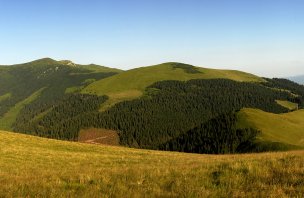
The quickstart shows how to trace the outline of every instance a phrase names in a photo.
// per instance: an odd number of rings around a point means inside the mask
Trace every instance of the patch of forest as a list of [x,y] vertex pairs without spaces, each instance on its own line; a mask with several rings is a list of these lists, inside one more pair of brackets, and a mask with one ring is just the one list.
[[298,103],[300,108],[304,108],[304,86],[289,80],[280,78],[274,78],[272,79],[264,78],[268,81],[263,83],[263,84],[268,87],[278,89],[287,90],[293,93],[294,94],[298,95],[298,97],[291,98],[291,101],[297,103]]

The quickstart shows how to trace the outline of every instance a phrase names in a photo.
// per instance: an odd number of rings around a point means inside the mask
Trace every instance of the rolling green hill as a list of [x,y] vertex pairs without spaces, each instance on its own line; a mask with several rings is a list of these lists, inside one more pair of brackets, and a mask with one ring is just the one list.
[[11,94],[10,93],[6,93],[6,94],[0,96],[0,102],[1,102],[10,98],[11,96]]
[[282,106],[292,111],[295,110],[299,109],[298,108],[298,105],[299,104],[288,101],[276,100],[277,103]]
[[126,100],[134,99],[139,97],[143,95],[145,88],[151,85],[156,82],[166,80],[176,80],[185,81],[193,79],[214,79],[219,78],[230,79],[243,82],[259,82],[264,81],[263,79],[248,73],[238,71],[230,70],[221,70],[202,68],[180,63],[166,63],[158,65],[138,68],[126,71],[114,76],[94,82],[81,91],[84,93],[102,95],[108,95],[110,100],[102,106],[104,107],[102,110],[106,109],[116,103]]
[[57,61],[50,58],[43,58],[41,59],[40,59],[26,63],[13,65],[5,66],[0,66],[1,67],[16,67],[14,68],[23,67],[29,67],[33,69],[34,69],[34,67],[52,66],[56,65],[57,66],[67,66],[75,68],[82,69],[86,70],[87,72],[91,71],[98,72],[113,72],[117,73],[122,72],[122,70],[114,68],[111,68],[94,64],[85,65],[73,63],[72,61],[68,60]]
[[304,194],[303,169],[304,153],[301,151],[274,153],[231,155],[203,155],[131,149],[120,147],[99,146],[40,138],[31,136],[0,131],[0,197],[140,197],[144,196],[153,197],[286,197],[300,197]]
[[41,89],[35,92],[23,101],[19,102],[12,108],[7,112],[0,118],[0,128],[2,129],[9,130],[13,127],[12,126],[16,120],[17,117],[20,112],[25,106],[25,105],[29,104],[38,98],[44,88],[41,88]]
[[[270,133],[275,136],[279,129],[269,133],[267,128],[257,128],[253,119],[247,119],[248,124],[241,128],[237,128],[240,116],[237,112],[244,108],[253,108],[277,115],[304,108],[304,86],[295,83],[285,79],[271,79],[261,78],[247,73],[230,70],[218,70],[202,68],[180,63],[167,63],[125,71],[93,65],[79,65],[67,60],[57,61],[47,58],[23,64],[0,67],[0,128],[50,138],[75,141],[82,140],[91,142],[90,137],[98,138],[98,142],[111,142],[130,147],[149,149],[218,154],[268,151],[294,149],[298,149],[303,145],[281,139],[279,134],[273,138],[264,138],[262,142],[260,138]],[[298,139],[295,128],[290,128],[293,132],[293,138]],[[112,139],[101,141],[106,136],[112,137]]]
[[265,141],[275,142],[279,142],[291,145],[304,146],[304,110],[301,110],[288,113],[280,114],[276,114],[265,112],[261,110],[257,109],[243,109],[238,113],[239,119],[239,125],[241,126],[252,127],[258,129],[262,132],[259,137],[260,140]]
[[[12,125],[16,120],[18,116],[26,106],[27,107],[31,106],[42,107],[38,110],[33,110],[32,115],[30,116],[35,116],[46,111],[67,93],[75,92],[79,91],[91,83],[97,80],[114,75],[122,71],[119,70],[95,65],[79,65],[75,64],[70,61],[56,61],[49,58],[45,58],[31,62],[22,64],[7,66],[0,66],[0,127],[3,129],[12,129]],[[37,94],[35,94],[39,92],[39,98]]]

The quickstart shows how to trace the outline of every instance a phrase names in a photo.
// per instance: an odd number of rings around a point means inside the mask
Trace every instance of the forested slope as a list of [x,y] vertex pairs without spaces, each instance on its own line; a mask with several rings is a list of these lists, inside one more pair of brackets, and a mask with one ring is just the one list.
[[257,109],[276,115],[304,108],[304,86],[292,82],[284,79],[264,79],[242,72],[227,70],[216,70],[201,68],[179,63],[170,63],[124,71],[93,65],[78,65],[68,61],[55,61],[51,59],[43,59],[36,61],[14,66],[0,67],[0,127],[18,132],[31,134],[50,138],[77,141],[79,137],[79,131],[94,128],[118,133],[120,145],[138,148],[172,150],[188,152],[211,153],[226,153],[264,151],[285,148],[297,148],[303,146],[284,141],[277,141],[277,137],[273,137],[274,145],[266,147],[271,139],[261,139],[264,133],[265,128],[260,128],[253,124],[239,125],[240,121],[239,111],[245,108]]
[[[47,137],[71,140],[76,140],[80,129],[92,127],[111,129],[115,130],[119,132],[120,142],[123,145],[141,148],[176,150],[191,152],[223,153],[230,152],[242,152],[237,147],[247,141],[253,141],[258,132],[252,127],[247,127],[239,129],[235,128],[235,112],[245,107],[261,109],[268,112],[277,113],[284,113],[289,112],[289,109],[285,108],[277,103],[276,100],[291,101],[301,101],[300,96],[278,89],[271,89],[259,83],[251,83],[239,82],[223,79],[215,79],[211,80],[169,81],[158,82],[148,87],[143,97],[130,101],[121,102],[106,111],[98,112],[98,106],[108,99],[104,96],[97,96],[82,94],[72,94],[68,100],[63,100],[46,115],[42,118],[37,120],[26,120],[31,109],[25,109],[18,119],[15,126],[15,131],[26,131],[38,135]],[[209,141],[200,142],[199,144],[195,141],[193,133],[201,135],[208,134]],[[213,145],[216,138],[219,142],[213,149],[194,148],[202,144],[208,144],[204,147],[208,148]],[[186,149],[178,149],[186,146],[179,143],[188,137]],[[232,146],[228,148],[222,148],[228,140]],[[71,103],[75,106],[79,107],[81,111],[69,107]],[[185,138],[186,133],[191,135]],[[217,126],[222,126],[225,128],[217,128]],[[202,133],[200,128],[204,128]],[[84,105],[88,103],[93,105]]]
[[[96,69],[96,66],[88,66],[88,68],[83,65],[79,66],[68,61],[57,61],[47,58],[23,64],[10,66],[0,66],[0,125],[5,126],[5,129],[11,129],[11,125],[1,118],[5,117],[5,114],[9,112],[32,95],[40,90],[39,95],[36,99],[27,104],[36,114],[41,113],[51,108],[57,101],[65,96],[66,92],[76,92],[87,86],[89,84],[97,80],[114,75],[119,71],[104,67],[100,67],[100,70]],[[16,114],[12,115],[10,119],[14,122],[19,113],[19,110]]]

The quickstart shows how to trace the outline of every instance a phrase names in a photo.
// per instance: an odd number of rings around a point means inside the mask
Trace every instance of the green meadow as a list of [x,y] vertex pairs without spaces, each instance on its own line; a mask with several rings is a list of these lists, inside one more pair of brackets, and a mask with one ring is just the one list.
[[292,145],[300,146],[304,146],[304,130],[303,132],[304,126],[304,110],[300,110],[282,114],[276,114],[265,112],[261,110],[257,109],[251,109],[247,108],[241,110],[238,115],[239,119],[239,125],[242,126],[252,127],[258,129],[262,132],[259,138],[262,140],[273,142],[279,142]]
[[174,66],[181,63],[165,63],[163,64],[138,68],[125,71],[113,76],[94,82],[82,90],[82,93],[85,93],[101,95],[109,95],[109,100],[102,106],[101,110],[106,109],[114,104],[122,101],[134,99],[140,97],[144,92],[145,88],[151,85],[156,82],[166,80],[176,80],[185,81],[193,79],[209,79],[222,78],[234,80],[238,81],[255,82],[259,82],[263,81],[263,79],[254,75],[243,72],[232,70],[224,70],[210,69],[198,67],[188,65],[198,72],[193,73],[189,72],[182,68],[174,68]]
[[288,101],[276,100],[277,103],[282,106],[292,111],[295,110],[297,110],[299,105],[295,103]]
[[[12,126],[12,125],[16,120],[17,117],[19,113],[25,105],[29,104],[39,97],[40,93],[45,89],[43,88],[41,88],[41,89],[35,92],[24,100],[19,102],[6,113],[5,113],[3,117],[0,117],[0,128],[6,130],[10,130]],[[9,97],[11,96],[9,94],[5,94]]]
[[0,97],[0,102],[1,102],[10,98],[11,97],[11,93],[6,93],[8,94],[5,94],[1,96]]

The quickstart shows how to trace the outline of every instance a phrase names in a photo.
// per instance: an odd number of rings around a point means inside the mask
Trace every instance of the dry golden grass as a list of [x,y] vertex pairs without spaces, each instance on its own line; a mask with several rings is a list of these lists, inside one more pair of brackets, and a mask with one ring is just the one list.
[[301,197],[304,193],[304,151],[273,153],[236,155],[204,155],[131,149],[120,147],[100,146],[52,140],[0,131],[0,197]]

